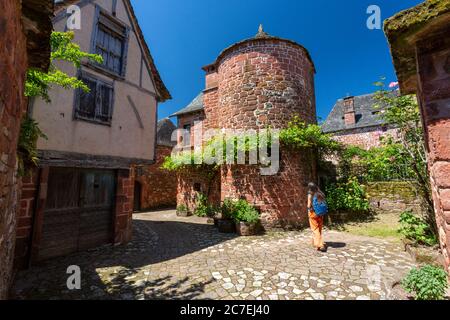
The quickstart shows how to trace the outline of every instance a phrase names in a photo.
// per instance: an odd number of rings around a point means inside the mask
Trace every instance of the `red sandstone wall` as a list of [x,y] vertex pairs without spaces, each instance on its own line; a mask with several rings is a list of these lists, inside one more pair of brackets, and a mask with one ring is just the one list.
[[15,260],[14,266],[19,269],[26,268],[28,263],[27,259],[31,244],[33,220],[34,213],[36,206],[36,200],[38,190],[39,178],[39,169],[35,168],[29,172],[29,174],[21,179],[21,197],[19,203],[19,209],[17,229],[16,239]]
[[345,132],[337,133],[333,134],[333,138],[338,141],[348,146],[351,145],[357,146],[362,148],[368,150],[374,147],[380,147],[381,145],[382,138],[391,136],[395,137],[397,133],[397,129],[389,129],[383,132],[382,127],[375,128],[371,127],[369,128],[354,129]]
[[264,226],[269,228],[278,227],[295,227],[304,226],[307,222],[307,192],[306,187],[309,182],[314,181],[316,177],[314,159],[305,153],[295,152],[284,150],[281,155],[280,166],[280,170],[277,175],[269,176],[264,176],[260,175],[259,168],[254,166],[223,166],[221,172],[222,178],[221,195],[221,199],[233,199],[235,200],[243,198],[260,209],[262,221]]
[[[206,66],[206,89],[204,93],[204,105],[205,119],[203,123],[205,130],[209,128],[248,129],[266,129],[268,125],[276,129],[285,127],[295,114],[308,123],[316,123],[314,83],[314,67],[303,48],[284,41],[266,39],[254,40],[239,44],[225,52],[218,60],[216,66]],[[245,198],[260,209],[265,227],[280,227],[303,225],[306,220],[306,186],[308,182],[316,180],[316,171],[315,160],[297,152],[283,150],[279,174],[272,176],[262,176],[258,166],[222,166],[219,178],[214,181],[209,200],[215,204],[227,198],[237,199]],[[178,176],[177,204],[187,204],[191,211],[195,206],[196,193],[193,184],[199,183],[204,194],[208,184],[203,175],[190,171]],[[190,116],[181,116],[179,120],[179,128],[191,120]]]
[[[199,131],[201,135],[202,130],[206,130],[206,125],[204,124],[208,121],[205,120],[205,115],[203,111],[198,111],[200,112],[196,112],[179,116],[178,119],[178,129],[182,129],[186,125],[191,125],[191,144],[193,147],[194,139],[194,135],[196,130],[200,130]],[[180,136],[181,132],[179,132],[178,140],[177,138],[178,144],[181,140]]]
[[158,209],[168,207],[176,207],[177,189],[177,181],[173,173],[160,169],[161,165],[164,163],[164,159],[171,154],[173,147],[168,146],[158,145],[157,148],[157,156],[156,163],[150,166],[144,167],[141,175],[136,175],[136,180],[142,185],[141,204],[142,210]]
[[196,207],[196,199],[198,192],[194,190],[194,185],[199,184],[200,188],[200,192],[207,195],[209,191],[209,202],[214,205],[220,205],[221,201],[220,186],[220,173],[218,172],[216,177],[211,181],[208,180],[205,175],[200,172],[193,170],[187,172],[179,173],[177,177],[178,182],[177,185],[177,205],[183,204],[187,206],[192,213]]
[[220,111],[218,99],[218,86],[204,91],[203,102],[204,106],[205,118],[204,125],[205,129],[212,128],[210,129],[220,128],[219,122],[219,117]]
[[418,45],[418,61],[420,81],[419,93],[421,104],[421,109],[428,145],[428,157],[436,216],[438,226],[440,235],[440,241],[448,270],[450,274],[450,38],[447,32],[433,39],[428,39]]
[[132,220],[133,210],[134,188],[134,170],[120,169],[122,170],[118,170],[115,213],[114,230],[114,244],[124,244],[130,241],[132,237]]
[[[264,129],[268,127],[279,129],[286,127],[293,116],[298,116],[307,123],[316,123],[314,83],[314,66],[303,49],[290,43],[277,40],[261,40],[238,45],[221,58],[218,70],[219,74],[218,123],[221,128],[244,129]],[[271,176],[261,176],[259,166],[222,166],[221,200],[227,198],[238,199],[243,197],[260,209],[263,224],[267,227],[282,227],[303,225],[306,221],[307,212],[306,205],[307,183],[316,180],[316,168],[314,159],[303,156],[298,152],[282,149],[279,174]]]
[[23,93],[24,83],[27,66],[26,40],[22,31],[20,1],[0,1],[0,8],[0,97],[0,223],[0,299],[6,298],[11,278],[14,253],[14,245],[16,221],[16,212],[18,187],[15,175],[17,138],[19,133],[21,116],[26,107],[26,102]]

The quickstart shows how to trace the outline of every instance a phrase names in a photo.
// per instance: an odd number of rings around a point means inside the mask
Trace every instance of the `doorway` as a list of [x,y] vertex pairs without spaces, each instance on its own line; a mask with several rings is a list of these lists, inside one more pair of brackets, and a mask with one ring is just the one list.
[[141,210],[141,203],[142,187],[141,183],[137,181],[135,181],[134,188],[134,202],[133,211],[136,212],[140,212]]

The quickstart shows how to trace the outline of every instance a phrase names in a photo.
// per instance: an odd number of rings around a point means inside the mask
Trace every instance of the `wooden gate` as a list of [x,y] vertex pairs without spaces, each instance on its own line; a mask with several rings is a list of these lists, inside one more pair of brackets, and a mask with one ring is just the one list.
[[112,242],[113,217],[115,186],[115,172],[108,170],[93,170],[69,168],[51,168],[49,174],[47,196],[42,225],[42,232],[37,260],[41,261],[50,258],[60,256]]

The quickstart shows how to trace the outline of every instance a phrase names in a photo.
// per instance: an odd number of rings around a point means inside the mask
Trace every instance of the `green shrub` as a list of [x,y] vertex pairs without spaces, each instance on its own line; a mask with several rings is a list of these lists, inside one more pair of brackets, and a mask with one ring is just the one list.
[[259,221],[259,214],[257,210],[245,200],[239,200],[235,203],[234,220],[237,222],[255,223]]
[[186,205],[185,204],[182,204],[178,205],[176,209],[178,213],[179,212],[184,212],[188,211],[188,209]]
[[222,214],[223,218],[228,219],[232,219],[233,217],[234,207],[234,203],[233,201],[229,199],[225,199],[222,204],[221,209]]
[[38,155],[37,144],[39,137],[47,140],[47,136],[43,133],[39,127],[37,122],[33,119],[27,116],[26,116],[21,124],[21,128],[19,136],[17,153],[18,155],[18,172],[21,177],[27,174],[26,168],[33,167],[38,165]]
[[419,269],[412,269],[402,282],[402,286],[407,292],[415,294],[415,300],[444,300],[448,285],[447,275],[443,269],[431,265],[427,265]]
[[222,213],[225,218],[231,218],[236,222],[257,223],[260,218],[258,211],[251,205],[247,201],[242,199],[237,201],[234,201],[226,199],[223,203],[222,208]]
[[417,244],[421,244],[431,246],[437,244],[437,239],[435,235],[434,235],[430,226],[426,221],[415,215],[410,211],[406,211],[401,214],[399,221],[401,225],[399,232],[407,239],[413,241]]
[[329,209],[331,212],[335,212],[343,210],[358,212],[365,212],[369,211],[369,201],[368,201],[364,190],[362,186],[358,182],[356,178],[350,178],[347,182],[334,184],[327,186],[326,191],[326,198]]
[[196,216],[201,217],[206,217],[208,216],[210,211],[208,203],[208,200],[205,194],[199,193],[197,197],[196,206],[194,213]]

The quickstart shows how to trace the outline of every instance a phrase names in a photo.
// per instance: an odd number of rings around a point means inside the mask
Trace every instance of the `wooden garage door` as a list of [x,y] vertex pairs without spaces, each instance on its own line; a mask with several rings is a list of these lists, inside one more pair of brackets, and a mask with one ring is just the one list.
[[39,248],[38,260],[42,261],[49,258],[65,255],[74,252],[91,248],[111,242],[112,238],[113,212],[115,181],[115,171],[101,170],[90,170],[66,168],[51,168],[49,174],[46,206],[43,219],[41,240]]

